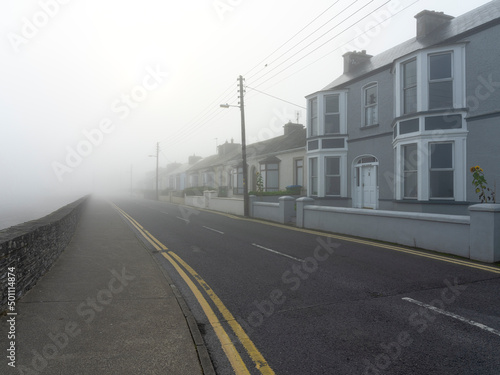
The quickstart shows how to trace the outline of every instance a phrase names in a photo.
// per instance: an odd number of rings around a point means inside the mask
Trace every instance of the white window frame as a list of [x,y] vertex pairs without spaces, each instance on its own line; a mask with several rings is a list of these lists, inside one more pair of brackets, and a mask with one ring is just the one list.
[[[362,87],[362,127],[378,125],[379,121],[379,109],[378,111],[379,105],[378,107],[379,101],[379,97],[378,82],[369,82]],[[376,100],[375,104],[367,104],[366,101],[366,93],[368,89],[372,88],[373,87],[377,88],[376,89]],[[371,124],[367,123],[366,110],[370,107],[375,107],[374,111],[376,114],[375,118],[376,116],[377,121],[375,123]]]
[[[412,143],[417,143],[417,148],[419,155],[417,173],[417,201],[423,201],[448,200],[460,202],[466,201],[467,164],[466,141],[466,133],[461,133],[434,135],[430,134],[422,136],[418,136],[409,137],[395,143],[395,167],[396,171],[395,178],[395,200],[413,200],[404,198],[403,181],[404,174],[403,170],[404,166],[402,147]],[[453,143],[453,151],[452,160],[454,171],[454,181],[453,186],[454,194],[454,198],[430,198],[430,145],[434,143]]]
[[[311,98],[308,101],[308,133],[309,137],[314,137],[319,135],[320,134],[319,130],[319,126],[320,116],[319,107],[318,103],[320,102],[320,99],[316,96]],[[313,111],[314,107],[316,110],[316,116],[312,116],[314,115]],[[314,118],[316,122],[315,126],[313,126]]]
[[[277,162],[268,162],[270,163],[265,162],[260,164],[260,173],[262,177],[263,183],[263,187],[265,192],[270,191],[278,191],[280,186],[280,163],[276,161]],[[275,187],[269,187],[268,184],[269,177],[268,174],[272,172],[275,172],[277,175],[277,186]],[[275,165],[278,166],[274,169],[269,169],[270,164],[271,165]]]
[[[455,161],[454,154],[455,156],[454,148],[455,150],[455,145],[453,141],[437,141],[435,142],[429,142],[428,145],[429,150],[428,151],[429,159],[428,164],[429,172],[429,200],[453,200],[455,195]],[[433,171],[438,172],[444,172],[449,171],[453,172],[453,197],[430,197],[431,187],[431,174]],[[438,144],[451,144],[452,150],[452,159],[451,157],[452,164],[451,168],[432,168],[432,156],[431,149],[432,145],[436,145]]]
[[[452,82],[452,97],[451,100],[453,108],[454,97],[454,93],[453,88],[454,84],[454,55],[453,51],[441,51],[443,52],[431,53],[427,54],[427,108],[430,109],[430,87],[432,83],[448,82]],[[431,63],[430,61],[432,56],[444,55],[451,54],[450,65],[451,63],[451,77],[447,78],[432,80],[430,76],[431,72],[431,66],[430,68]],[[446,109],[450,109],[450,107],[436,107],[431,109],[433,110]]]
[[[310,187],[309,196],[319,196],[319,191],[320,187],[319,182],[320,178],[319,177],[319,170],[320,172],[319,162],[320,158],[316,156],[308,158],[308,163],[309,177],[308,186]],[[317,162],[316,163],[316,168],[313,168],[313,161]],[[316,185],[317,192],[313,191],[313,189],[315,185]],[[314,178],[316,182],[316,184],[315,184],[314,184]]]
[[423,50],[403,57],[399,59],[395,60],[393,67],[394,81],[394,101],[395,117],[400,117],[404,115],[403,108],[402,77],[403,70],[402,65],[416,58],[417,82],[417,112],[429,111],[429,56],[439,54],[450,52],[452,53],[453,98],[453,109],[461,109],[466,107],[465,57],[465,43],[458,43],[448,46],[440,47]]
[[[340,120],[342,109],[340,104],[341,98],[340,100],[340,96],[337,92],[333,94],[328,94],[323,95],[324,107],[324,111],[322,116],[324,129],[323,135],[337,135],[342,134],[341,120]],[[328,132],[327,134],[326,123],[326,116],[328,116],[329,115],[338,115],[339,119],[339,131],[337,132]],[[339,112],[325,112],[327,111],[326,106],[326,101],[328,97],[336,97],[338,101]]]
[[[324,186],[325,196],[331,196],[338,197],[342,196],[342,182],[343,178],[342,173],[342,158],[339,156],[325,156],[324,159],[325,170],[324,177],[324,182],[323,180]],[[327,183],[328,177],[339,177],[339,194],[327,194]],[[339,174],[332,175],[328,175],[326,170],[327,162],[328,159],[337,159],[339,163]]]

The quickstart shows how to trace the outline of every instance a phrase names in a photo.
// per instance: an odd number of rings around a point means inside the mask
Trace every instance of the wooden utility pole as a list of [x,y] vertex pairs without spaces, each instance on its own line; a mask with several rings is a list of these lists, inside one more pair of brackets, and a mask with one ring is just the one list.
[[242,164],[243,182],[244,210],[244,216],[247,217],[249,216],[249,206],[248,183],[248,172],[246,156],[246,144],[245,125],[244,102],[244,98],[243,77],[240,75],[238,79],[239,81],[239,104],[241,115],[241,130],[242,152],[242,158],[243,166]]
[[156,162],[156,200],[159,200],[159,190],[158,192],[159,184],[159,146],[159,142],[157,142]]

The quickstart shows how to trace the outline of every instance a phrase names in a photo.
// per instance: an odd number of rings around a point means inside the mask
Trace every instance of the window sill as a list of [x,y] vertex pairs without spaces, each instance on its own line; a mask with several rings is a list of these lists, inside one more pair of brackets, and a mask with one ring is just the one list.
[[374,125],[363,126],[362,125],[360,129],[362,130],[366,130],[376,128],[380,126],[380,124],[372,124]]

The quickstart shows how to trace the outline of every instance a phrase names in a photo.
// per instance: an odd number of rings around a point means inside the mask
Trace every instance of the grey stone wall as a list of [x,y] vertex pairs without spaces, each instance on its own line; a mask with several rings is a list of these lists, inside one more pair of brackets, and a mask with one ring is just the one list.
[[88,197],[84,197],[42,218],[14,226],[0,231],[0,289],[1,293],[0,308],[0,314],[6,310],[8,293],[7,280],[7,272],[10,267],[15,267],[16,283],[16,300],[23,295],[36,284],[39,279],[49,270],[69,242],[75,230],[86,201]]

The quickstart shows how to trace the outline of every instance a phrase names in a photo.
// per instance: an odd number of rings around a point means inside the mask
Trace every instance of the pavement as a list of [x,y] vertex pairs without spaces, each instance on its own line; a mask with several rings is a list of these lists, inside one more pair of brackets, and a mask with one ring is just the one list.
[[[72,240],[50,270],[39,281],[36,286],[18,301],[16,306],[18,314],[15,318],[15,330],[16,368],[9,366],[5,355],[1,355],[0,374],[153,374],[194,375],[208,373],[206,356],[198,354],[203,346],[199,341],[185,304],[169,277],[110,204],[105,201],[90,198]],[[10,341],[6,339],[9,326],[8,317],[4,316],[0,320],[2,352],[9,350]]]

